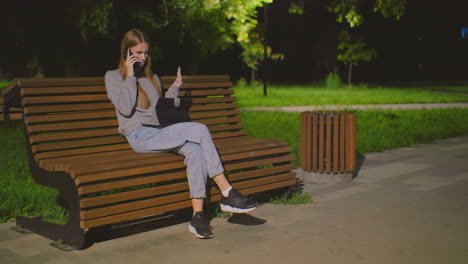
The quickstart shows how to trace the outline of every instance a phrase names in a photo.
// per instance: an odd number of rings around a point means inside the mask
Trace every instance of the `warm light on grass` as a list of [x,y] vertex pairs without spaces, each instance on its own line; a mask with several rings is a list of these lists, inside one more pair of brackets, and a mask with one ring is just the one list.
[[278,197],[273,197],[275,198],[270,199],[269,203],[274,204],[294,205],[303,204],[313,203],[313,200],[309,193],[302,193],[298,191],[292,194],[287,193]]
[[9,80],[0,80],[0,89],[8,86],[11,81]]
[[[264,97],[262,87],[235,87],[235,95],[237,98],[237,102],[240,107],[263,107],[286,106],[328,105],[347,105],[370,104],[396,104],[419,103],[441,103],[468,102],[468,95],[452,94],[445,94],[428,89],[408,88],[398,88],[376,87],[369,88],[364,86],[355,86],[351,88],[342,88],[328,89],[323,87],[307,85],[298,86],[290,85],[286,86],[278,85],[269,86],[268,96]],[[455,87],[447,87],[447,91],[454,91]],[[460,87],[456,91],[468,90],[468,88]]]
[[59,193],[57,190],[49,188],[36,184],[30,175],[23,128],[21,124],[21,120],[15,121],[0,121],[0,144],[2,147],[0,154],[0,222],[12,220],[17,216],[22,216],[41,215],[47,220],[56,223],[64,223],[66,219],[66,210],[59,206],[56,202]]

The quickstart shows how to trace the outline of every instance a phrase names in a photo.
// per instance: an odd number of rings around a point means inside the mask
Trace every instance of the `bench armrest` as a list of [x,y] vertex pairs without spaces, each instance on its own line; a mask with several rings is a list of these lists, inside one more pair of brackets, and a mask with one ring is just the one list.
[[9,117],[10,111],[9,111],[11,107],[14,107],[21,108],[21,98],[20,91],[19,87],[15,87],[11,89],[8,92],[3,95],[3,119],[8,121]]

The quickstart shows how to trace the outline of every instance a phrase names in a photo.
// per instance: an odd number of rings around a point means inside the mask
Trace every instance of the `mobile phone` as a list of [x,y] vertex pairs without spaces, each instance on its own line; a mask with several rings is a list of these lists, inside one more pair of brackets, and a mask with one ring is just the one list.
[[133,53],[129,47],[127,50],[128,51],[124,53],[123,58],[126,59],[127,59],[127,55],[128,53],[131,57],[133,54]]
[[[133,64],[134,72],[135,76],[144,76],[144,65],[140,62],[136,62]],[[127,52],[125,52],[124,57],[125,61],[127,58],[127,54],[131,56],[134,55],[130,48],[129,47]]]

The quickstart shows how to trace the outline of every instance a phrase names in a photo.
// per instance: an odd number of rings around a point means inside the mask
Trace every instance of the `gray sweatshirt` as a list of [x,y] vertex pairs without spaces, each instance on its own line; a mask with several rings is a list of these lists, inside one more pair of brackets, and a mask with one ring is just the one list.
[[[145,124],[154,125],[160,125],[156,115],[156,104],[160,96],[150,80],[145,77],[137,79],[135,76],[128,76],[124,81],[122,75],[118,69],[114,70],[107,71],[105,75],[105,85],[107,92],[109,98],[115,107],[119,125],[119,132],[126,136],[130,135],[134,130]],[[137,98],[138,94],[137,81],[141,86],[149,97],[150,105],[146,110],[137,106]],[[179,87],[172,84],[164,96],[168,98],[174,98],[178,95]],[[161,83],[157,75],[153,75],[160,86],[162,88]]]

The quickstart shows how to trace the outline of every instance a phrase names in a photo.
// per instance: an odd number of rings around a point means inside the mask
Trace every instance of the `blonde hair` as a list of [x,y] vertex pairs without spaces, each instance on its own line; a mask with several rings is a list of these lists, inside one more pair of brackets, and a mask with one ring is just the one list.
[[[125,65],[126,57],[129,48],[133,47],[141,43],[149,43],[149,39],[145,33],[139,29],[131,29],[123,35],[121,42],[120,49],[121,54],[120,58],[119,69],[125,81],[127,74],[127,69]],[[161,88],[155,79],[151,71],[151,57],[152,56],[148,55],[145,65],[144,72],[147,79],[152,83],[154,87],[162,98]],[[139,84],[138,87],[138,94],[137,105],[141,108],[147,109],[150,105],[149,99],[146,93]]]

